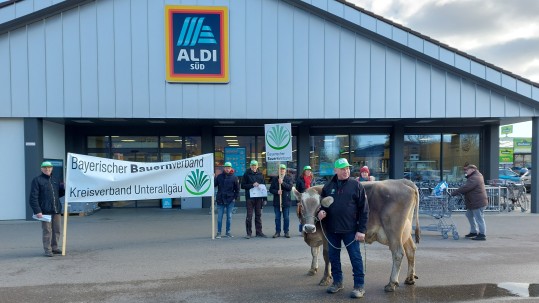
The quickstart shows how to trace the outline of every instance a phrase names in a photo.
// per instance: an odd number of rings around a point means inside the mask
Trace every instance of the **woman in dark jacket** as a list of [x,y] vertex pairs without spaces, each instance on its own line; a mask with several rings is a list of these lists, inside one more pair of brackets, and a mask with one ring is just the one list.
[[[296,190],[301,193],[302,193],[309,188],[315,185],[315,182],[311,167],[307,165],[308,166],[304,166],[302,174],[297,178],[296,183]],[[298,218],[302,217],[301,216],[301,213],[300,204],[297,204],[297,208],[296,210]],[[299,232],[302,233],[303,228],[303,224],[299,223]],[[301,218],[300,221],[301,223]]]
[[292,178],[286,174],[286,165],[281,164],[279,168],[279,177],[274,177],[271,183],[270,191],[274,196],[273,204],[274,208],[275,218],[275,233],[272,238],[280,237],[281,229],[281,214],[283,218],[283,229],[285,238],[290,238],[289,231],[289,211],[291,203],[291,192],[293,185]]
[[216,200],[218,207],[218,229],[216,237],[217,239],[221,238],[222,222],[224,211],[226,210],[227,217],[226,228],[226,237],[232,237],[230,232],[232,212],[237,198],[239,197],[239,183],[238,178],[234,175],[234,171],[230,162],[225,162],[224,167],[224,172],[216,177],[214,184],[217,189],[217,196]]

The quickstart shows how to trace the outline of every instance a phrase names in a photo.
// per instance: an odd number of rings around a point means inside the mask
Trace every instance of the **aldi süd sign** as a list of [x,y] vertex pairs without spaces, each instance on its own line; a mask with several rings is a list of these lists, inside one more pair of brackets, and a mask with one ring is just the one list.
[[228,60],[228,7],[190,6],[165,6],[165,29],[166,51],[166,79],[170,82],[205,83],[229,83]]

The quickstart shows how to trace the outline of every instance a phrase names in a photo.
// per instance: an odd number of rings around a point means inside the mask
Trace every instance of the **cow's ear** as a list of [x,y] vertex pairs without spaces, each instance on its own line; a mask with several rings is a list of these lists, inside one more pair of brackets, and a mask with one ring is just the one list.
[[321,204],[323,207],[328,208],[329,208],[329,207],[334,201],[333,197],[329,197],[331,196],[327,197],[326,197],[322,199]]
[[292,190],[298,201],[301,201],[301,196],[302,194],[298,191],[297,191],[295,187],[292,187]]
[[319,185],[315,186],[309,188],[315,190],[320,196],[322,193],[323,185]]

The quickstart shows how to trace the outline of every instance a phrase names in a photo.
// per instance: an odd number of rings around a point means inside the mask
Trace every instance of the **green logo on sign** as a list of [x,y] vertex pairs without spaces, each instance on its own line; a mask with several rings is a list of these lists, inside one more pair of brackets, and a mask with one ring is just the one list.
[[210,188],[210,184],[211,184],[209,176],[203,171],[196,169],[196,171],[191,171],[189,175],[185,179],[184,184],[186,189],[190,194],[195,195],[202,195],[207,192]]
[[291,139],[291,135],[289,131],[284,127],[280,125],[276,125],[271,128],[266,134],[266,143],[273,149],[277,150],[281,150],[287,147],[290,143]]

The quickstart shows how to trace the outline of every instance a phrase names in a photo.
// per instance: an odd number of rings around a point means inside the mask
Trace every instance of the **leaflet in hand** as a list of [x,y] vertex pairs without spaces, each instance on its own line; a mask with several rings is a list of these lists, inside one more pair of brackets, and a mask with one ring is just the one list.
[[251,188],[249,192],[251,198],[256,198],[267,197],[267,189],[265,185],[263,184],[259,184],[259,186]]
[[52,220],[52,219],[51,215],[42,215],[42,217],[40,218],[36,217],[38,216],[34,214],[32,217],[34,219],[41,221],[47,222],[51,222]]

